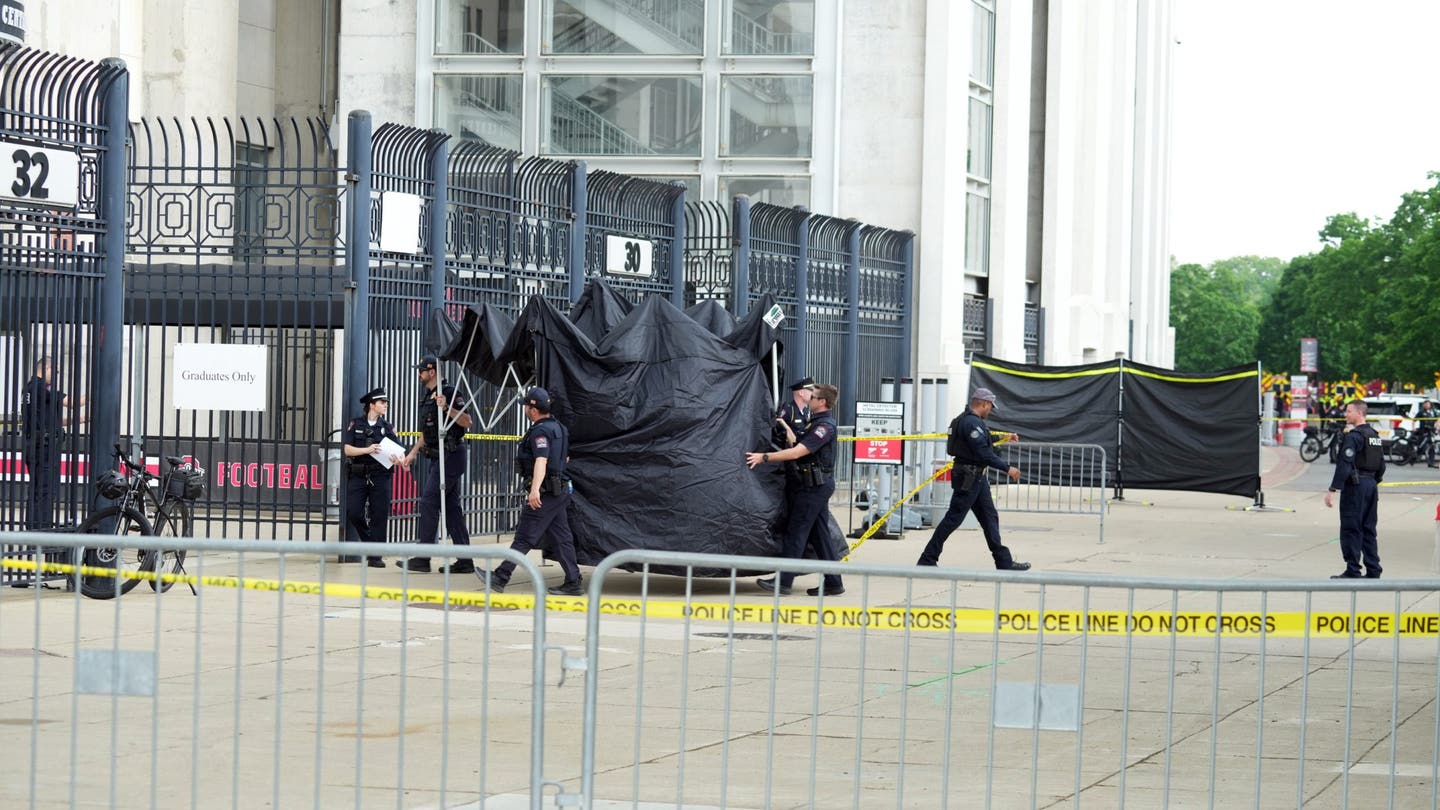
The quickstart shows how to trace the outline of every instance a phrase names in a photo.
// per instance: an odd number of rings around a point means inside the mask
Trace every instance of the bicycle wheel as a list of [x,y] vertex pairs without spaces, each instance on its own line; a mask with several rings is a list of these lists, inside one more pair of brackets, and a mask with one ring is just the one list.
[[1318,458],[1321,452],[1320,440],[1314,436],[1306,436],[1302,441],[1299,447],[1299,453],[1302,460],[1308,463],[1312,462]]
[[82,534],[107,535],[119,538],[123,541],[120,545],[109,547],[101,545],[85,548],[81,564],[88,567],[114,569],[114,575],[80,575],[80,591],[87,597],[98,599],[110,599],[128,592],[139,584],[140,580],[126,575],[149,570],[149,554],[134,546],[141,538],[153,535],[153,527],[144,515],[130,508],[109,507],[91,514],[78,530]]
[[[192,521],[190,509],[184,501],[172,500],[158,511],[155,526],[155,534],[160,537],[175,538],[192,536]],[[166,592],[176,583],[159,578],[169,574],[174,574],[182,568],[186,557],[185,550],[148,551],[149,558],[146,570],[154,571],[157,575],[157,579],[149,580],[150,588],[162,593]]]

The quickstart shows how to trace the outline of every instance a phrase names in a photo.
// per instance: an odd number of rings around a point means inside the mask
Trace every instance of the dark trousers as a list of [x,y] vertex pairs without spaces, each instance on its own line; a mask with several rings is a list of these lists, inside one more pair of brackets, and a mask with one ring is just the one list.
[[1358,483],[1346,482],[1340,493],[1340,545],[1347,573],[1359,575],[1363,561],[1366,576],[1378,577],[1382,571],[1378,554],[1377,522],[1378,516],[1378,494],[1377,483],[1373,477],[1361,476]]
[[[566,583],[578,582],[581,578],[576,556],[574,539],[568,519],[568,507],[573,496],[569,493],[561,495],[541,494],[541,505],[539,509],[531,509],[527,503],[522,505],[520,518],[510,548],[524,555],[540,545],[548,533],[556,556],[563,570]],[[513,561],[505,561],[494,569],[491,580],[497,585],[507,584],[516,566]]]
[[[382,543],[387,541],[387,529],[392,493],[392,474],[391,470],[365,471],[352,468],[347,475],[346,496],[347,541],[374,542]],[[379,559],[372,554],[372,559]]]
[[967,513],[973,510],[982,530],[997,569],[1006,569],[1014,562],[1010,550],[1002,544],[997,511],[994,506],[989,483],[982,473],[968,491],[954,490],[948,509],[919,558],[917,565],[937,566],[945,542],[953,531],[959,527]]
[[[445,453],[445,523],[453,545],[469,545],[469,537],[460,501],[460,481],[466,471],[467,457],[466,451],[463,448]],[[439,462],[439,457],[429,459],[417,517],[418,542],[424,544],[436,544],[440,512],[441,488]],[[430,558],[415,558],[417,563],[428,564]]]
[[27,442],[24,449],[25,460],[29,477],[27,529],[35,531],[51,528],[54,524],[54,505],[59,482],[59,446],[57,442],[47,437],[34,442]]
[[[813,548],[817,559],[825,561],[837,561],[827,535],[827,522],[824,517],[835,488],[834,479],[827,479],[826,483],[819,487],[787,486],[787,491],[790,495],[785,537],[781,552],[784,557],[798,559],[803,557],[807,543]],[[840,575],[824,575],[824,589],[827,594],[843,586]],[[791,587],[796,573],[780,573],[780,586]]]

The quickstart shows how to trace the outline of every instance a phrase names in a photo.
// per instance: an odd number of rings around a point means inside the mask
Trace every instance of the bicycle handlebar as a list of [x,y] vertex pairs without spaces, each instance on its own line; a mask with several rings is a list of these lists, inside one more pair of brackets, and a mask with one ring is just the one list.
[[[128,471],[136,473],[147,479],[160,477],[151,472],[142,464],[138,463],[128,456],[121,444],[117,443],[114,447],[114,457],[125,466]],[[176,456],[165,456],[164,459],[171,468],[178,467],[185,460]]]

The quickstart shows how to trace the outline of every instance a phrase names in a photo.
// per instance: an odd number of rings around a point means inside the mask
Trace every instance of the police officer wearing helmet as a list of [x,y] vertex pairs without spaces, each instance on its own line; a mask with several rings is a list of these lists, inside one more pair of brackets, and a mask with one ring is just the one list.
[[[936,528],[916,564],[920,566],[936,566],[947,538],[962,522],[967,513],[973,510],[979,523],[997,569],[1020,571],[1031,569],[1029,563],[1015,561],[1010,551],[1001,541],[998,514],[991,495],[985,469],[990,468],[1004,472],[1012,482],[1019,482],[1021,471],[1003,461],[994,451],[992,437],[985,420],[996,406],[996,395],[984,387],[975,390],[965,411],[952,423],[949,450],[954,453],[954,465],[952,469],[952,497],[946,513]],[[1014,434],[1006,434],[1009,441],[1018,439]]]
[[[836,561],[828,534],[828,522],[824,519],[835,488],[834,473],[838,429],[832,413],[838,402],[838,391],[833,385],[821,384],[814,387],[810,403],[810,420],[794,446],[777,452],[746,453],[746,463],[752,469],[762,463],[794,461],[798,480],[790,495],[785,537],[782,553],[784,557],[798,559],[803,557],[807,542],[814,550],[818,560]],[[789,595],[795,573],[781,573],[777,578],[761,579],[757,583],[762,589]],[[825,596],[835,596],[845,593],[840,575],[826,575],[822,581]],[[806,590],[811,597],[821,595],[821,587]]]
[[1346,433],[1340,439],[1341,447],[1333,479],[1323,501],[1327,507],[1333,507],[1334,494],[1340,494],[1340,544],[1346,570],[1331,579],[1354,578],[1380,578],[1382,571],[1378,554],[1377,522],[1378,516],[1378,485],[1383,479],[1386,467],[1381,439],[1373,427],[1366,422],[1368,407],[1363,399],[1354,399],[1345,406]]
[[[418,414],[421,437],[406,455],[406,464],[412,463],[417,455],[423,455],[429,462],[422,489],[417,518],[417,542],[424,544],[436,544],[439,530],[441,499],[440,459],[443,451],[445,522],[453,545],[469,546],[469,537],[460,501],[460,480],[467,470],[467,453],[463,437],[474,421],[466,411],[467,403],[452,384],[439,387],[438,360],[434,355],[425,355],[415,367],[422,385]],[[415,558],[396,562],[398,566],[414,572],[430,573],[430,558]],[[473,561],[466,559],[457,559],[441,573],[470,573],[474,571]],[[449,426],[442,436],[440,429],[442,412]]]
[[[344,453],[347,470],[346,499],[347,541],[386,542],[386,531],[391,502],[393,469],[380,461],[381,442],[387,438],[399,445],[399,439],[386,417],[388,413],[388,396],[384,388],[375,388],[359,398],[365,413],[349,422],[344,431]],[[408,466],[407,456],[400,453],[391,453],[388,459],[392,465]],[[368,566],[383,568],[384,563],[380,556],[368,556]],[[340,562],[358,561],[358,557],[341,555]]]
[[[569,432],[552,414],[552,400],[545,388],[534,387],[527,392],[524,402],[525,414],[532,424],[517,446],[516,463],[526,497],[510,548],[524,555],[541,544],[542,539],[549,535],[565,577],[561,585],[547,588],[549,594],[575,596],[583,595],[582,580],[577,562],[574,540],[568,518],[568,509],[572,496],[572,485],[567,472],[569,456]],[[492,590],[503,593],[517,565],[512,561],[506,561],[489,573],[477,572],[477,576]]]

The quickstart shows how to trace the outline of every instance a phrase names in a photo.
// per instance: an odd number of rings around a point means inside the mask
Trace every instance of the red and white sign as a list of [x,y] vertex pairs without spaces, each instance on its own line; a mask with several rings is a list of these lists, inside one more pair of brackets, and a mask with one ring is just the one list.
[[865,436],[893,436],[902,435],[904,430],[904,403],[868,402],[856,402],[856,436],[854,461],[858,464],[902,465],[904,461],[904,442],[899,439],[866,439]]

